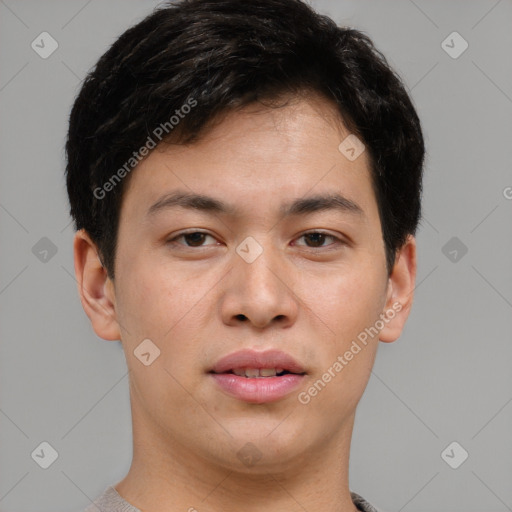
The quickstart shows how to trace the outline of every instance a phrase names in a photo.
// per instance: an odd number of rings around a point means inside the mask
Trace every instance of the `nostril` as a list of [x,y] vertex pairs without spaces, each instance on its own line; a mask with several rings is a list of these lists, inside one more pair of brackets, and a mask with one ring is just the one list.
[[247,318],[246,316],[242,314],[238,314],[237,316],[236,314],[236,318],[239,320],[240,320],[244,321],[248,319]]

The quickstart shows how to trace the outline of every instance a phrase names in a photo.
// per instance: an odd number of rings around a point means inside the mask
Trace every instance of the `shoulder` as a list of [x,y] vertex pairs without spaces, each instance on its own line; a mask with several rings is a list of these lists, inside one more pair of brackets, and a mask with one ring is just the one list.
[[126,501],[120,496],[115,487],[111,485],[106,488],[104,492],[82,512],[141,512],[141,511]]
[[351,492],[351,497],[354,504],[357,508],[359,510],[363,512],[384,512],[379,510],[372,505],[361,496],[355,492]]

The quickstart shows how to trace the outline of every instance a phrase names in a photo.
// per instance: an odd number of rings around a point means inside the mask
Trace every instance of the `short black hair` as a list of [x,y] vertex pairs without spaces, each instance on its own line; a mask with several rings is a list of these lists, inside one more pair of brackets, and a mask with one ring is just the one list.
[[66,147],[66,181],[71,213],[76,230],[85,229],[96,245],[103,265],[113,280],[121,200],[130,172],[141,158],[139,150],[155,139],[155,130],[160,127],[158,141],[189,144],[197,141],[207,128],[228,113],[253,103],[316,93],[331,101],[346,127],[365,144],[371,163],[372,184],[379,210],[388,271],[392,269],[397,251],[416,230],[420,218],[422,175],[425,150],[420,120],[399,76],[365,33],[349,27],[338,27],[330,17],[318,14],[302,0],[182,0],[160,5],[148,16],[124,32],[111,46],[87,75],[71,110]]

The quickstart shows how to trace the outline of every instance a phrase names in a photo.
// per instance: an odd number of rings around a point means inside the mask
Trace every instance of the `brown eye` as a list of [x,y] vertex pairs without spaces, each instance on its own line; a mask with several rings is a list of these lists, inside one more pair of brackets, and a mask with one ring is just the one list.
[[[312,248],[317,248],[326,247],[331,245],[335,245],[336,242],[334,244],[330,244],[324,245],[325,239],[332,239],[336,241],[341,243],[341,240],[334,236],[326,233],[320,232],[311,232],[303,235],[298,239],[303,238],[311,243],[306,245],[307,247]],[[303,245],[302,243],[297,245]]]
[[[187,247],[202,247],[205,241],[206,237],[209,237],[213,239],[213,237],[207,233],[198,231],[194,231],[196,232],[183,233],[173,238],[168,241],[170,243],[178,243],[178,245],[184,245]],[[185,243],[175,242],[180,239],[185,240]]]

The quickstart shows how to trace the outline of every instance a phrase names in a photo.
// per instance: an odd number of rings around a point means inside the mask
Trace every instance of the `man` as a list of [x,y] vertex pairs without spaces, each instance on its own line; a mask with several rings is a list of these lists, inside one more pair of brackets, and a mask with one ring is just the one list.
[[418,116],[400,80],[365,34],[339,26],[298,0],[190,0],[163,6],[120,36],[87,77],[72,109],[67,145],[67,187],[76,230],[74,245],[75,267],[82,304],[98,337],[121,341],[128,365],[133,429],[133,461],[126,478],[108,488],[88,510],[120,511],[333,511],[377,510],[348,486],[350,440],[357,406],[368,381],[379,343],[398,339],[411,308],[416,270],[415,232],[419,217],[424,144]]

